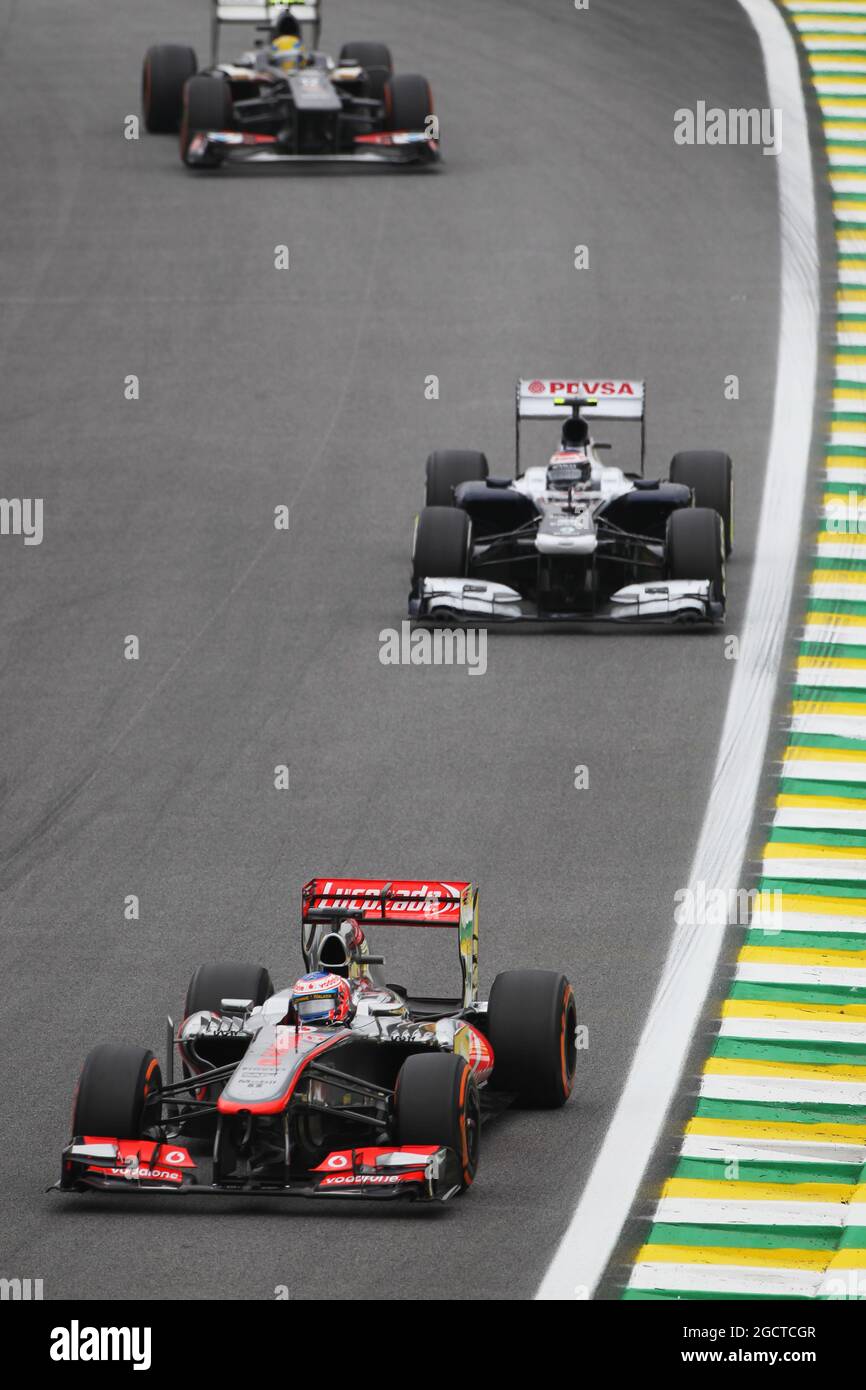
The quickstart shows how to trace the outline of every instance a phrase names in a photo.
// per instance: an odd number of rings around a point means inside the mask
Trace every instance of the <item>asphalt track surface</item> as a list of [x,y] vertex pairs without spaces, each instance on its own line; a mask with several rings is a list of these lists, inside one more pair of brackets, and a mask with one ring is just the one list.
[[[683,105],[762,106],[766,99],[758,45],[740,8],[698,0],[607,0],[583,13],[542,0],[407,7],[396,0],[328,0],[323,43],[383,38],[401,70],[425,72],[435,90],[447,163],[435,174],[276,172],[190,177],[171,139],[124,140],[123,117],[136,110],[141,55],[150,41],[193,41],[205,57],[209,15],[204,1],[140,3],[44,0],[36,30],[24,4],[0,0],[0,116],[7,131],[0,250],[3,495],[45,498],[43,545],[1,539],[2,633],[3,1144],[1,1274],[44,1278],[46,1298],[269,1298],[280,1284],[295,1298],[530,1298],[563,1231],[621,1088],[669,941],[675,890],[686,882],[707,795],[730,673],[721,636],[492,634],[486,673],[380,666],[379,632],[405,616],[409,535],[430,447],[484,447],[496,472],[512,462],[512,384],[518,373],[646,375],[649,382],[649,471],[662,475],[675,448],[725,446],[737,461],[737,551],[729,572],[729,630],[735,633],[745,600],[771,411],[778,315],[778,235],[774,162],[753,148],[688,149],[673,144],[673,110]],[[299,972],[298,889],[315,872],[478,879],[481,886],[481,984],[507,966],[558,966],[572,978],[590,1038],[572,1104],[555,1115],[512,1114],[487,1132],[475,1189],[445,1209],[49,1198],[80,1059],[100,1039],[161,1045],[165,1009],[178,1013],[188,975],[202,958],[260,959],[283,982]],[[34,100],[29,46],[39,34],[53,53],[50,99]],[[400,942],[408,969],[422,969],[422,934]],[[141,920],[124,922],[124,897],[140,894]],[[290,533],[274,531],[273,509],[291,506]],[[273,789],[274,765],[290,765],[290,791]],[[127,634],[140,637],[140,661],[122,659]],[[290,245],[290,271],[272,267],[278,243]],[[140,376],[140,400],[123,399],[128,373]],[[572,268],[577,243],[589,246],[589,270]],[[573,789],[575,765],[589,766],[589,790]],[[740,377],[740,400],[725,400],[724,377]],[[425,400],[424,378],[439,375],[440,400]]]

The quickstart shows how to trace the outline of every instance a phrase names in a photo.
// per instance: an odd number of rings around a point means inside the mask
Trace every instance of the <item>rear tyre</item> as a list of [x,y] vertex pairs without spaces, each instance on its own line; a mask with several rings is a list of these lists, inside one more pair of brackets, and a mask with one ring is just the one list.
[[666,550],[668,577],[673,579],[710,580],[713,599],[724,605],[726,597],[726,575],[724,525],[719,512],[707,508],[685,507],[672,513],[668,520],[666,534]]
[[730,456],[720,451],[688,451],[676,453],[671,461],[669,477],[672,482],[687,486],[693,491],[695,507],[715,509],[723,519],[725,531],[725,555],[730,556],[733,547],[734,527],[734,489],[733,464]]
[[[270,975],[263,967],[250,964],[221,962],[200,965],[193,974],[186,995],[184,1019],[199,1011],[220,1011],[223,998],[251,999],[256,1006],[261,1004],[275,992]],[[192,1137],[205,1137],[214,1134],[216,1123],[214,1114],[184,1122],[184,1133]],[[211,1043],[211,1051],[202,1051],[203,1061],[215,1065],[230,1061],[231,1057],[225,1055],[225,1046],[218,1038]],[[197,1098],[215,1106],[224,1083],[215,1083],[210,1086],[198,1088]],[[194,1074],[185,1063],[182,1071],[188,1079]]]
[[385,119],[385,130],[421,132],[426,129],[428,120],[434,111],[432,93],[426,78],[415,74],[398,74],[390,77],[384,87]]
[[489,471],[486,457],[482,452],[466,450],[443,450],[431,453],[426,462],[426,505],[448,507],[453,506],[453,489],[463,482],[487,480]]
[[451,578],[464,578],[468,572],[471,541],[471,522],[467,513],[452,506],[424,507],[417,520],[413,550],[413,580],[417,582],[426,577]]
[[[227,81],[222,78],[200,75],[188,79],[183,90],[183,105],[180,130],[180,143],[181,155],[185,163],[189,164],[188,154],[190,143],[197,132],[219,130],[230,130],[233,126],[233,106],[230,87]],[[204,162],[197,160],[192,168],[217,167],[221,161],[219,157],[212,155]]]
[[72,1124],[73,1137],[84,1136],[123,1139],[139,1139],[145,1130],[158,1123],[161,1117],[161,1107],[147,1104],[148,1097],[162,1088],[162,1079],[158,1060],[150,1050],[131,1045],[117,1044],[100,1044],[88,1054],[81,1071],[74,1100]]
[[397,1142],[401,1145],[434,1145],[451,1149],[457,1156],[460,1169],[460,1190],[465,1191],[473,1181],[479,1162],[481,1119],[478,1089],[470,1067],[464,1058],[449,1052],[409,1055],[398,1073],[395,1094],[396,1126]]
[[192,48],[178,45],[155,45],[148,49],[144,60],[142,74],[142,105],[145,128],[149,133],[160,134],[176,133],[179,129],[182,113],[184,84],[198,71],[197,56]]
[[365,70],[368,80],[367,95],[383,102],[386,83],[393,73],[393,64],[389,48],[381,43],[357,41],[345,44],[341,49],[338,62],[338,66],[357,64]]
[[557,972],[538,970],[516,970],[499,973],[493,983],[487,1010],[487,1033],[493,1050],[494,1066],[491,1082],[493,1089],[513,1093],[521,1105],[539,1108],[556,1108],[565,1104],[572,1090],[576,1065],[576,1008],[573,990],[565,976]]

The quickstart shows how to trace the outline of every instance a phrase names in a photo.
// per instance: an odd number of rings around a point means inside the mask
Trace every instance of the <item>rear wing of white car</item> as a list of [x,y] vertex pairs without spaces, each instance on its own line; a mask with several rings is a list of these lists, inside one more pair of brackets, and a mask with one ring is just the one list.
[[284,0],[260,0],[259,4],[225,3],[221,0],[215,0],[212,24],[212,63],[218,63],[219,39],[221,28],[227,25],[239,25],[263,27],[274,23],[282,11],[286,10],[299,22],[306,47],[316,48],[320,38],[322,0],[310,0],[306,3],[288,3]]
[[640,469],[644,472],[646,434],[646,383],[641,380],[595,379],[581,380],[564,377],[560,379],[542,378],[521,379],[517,381],[515,422],[516,440],[516,473],[520,475],[520,426],[523,419],[565,419],[574,415],[574,406],[579,405],[581,416],[587,419],[634,420],[640,424]]

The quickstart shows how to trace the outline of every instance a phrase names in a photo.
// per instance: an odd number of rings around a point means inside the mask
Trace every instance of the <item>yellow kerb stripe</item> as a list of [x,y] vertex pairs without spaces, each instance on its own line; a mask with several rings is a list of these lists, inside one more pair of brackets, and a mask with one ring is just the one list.
[[779,1122],[694,1118],[689,1122],[684,1131],[687,1136],[749,1139],[757,1141],[774,1141],[796,1140],[832,1144],[866,1144],[866,1125],[796,1124]]
[[820,1272],[826,1269],[834,1254],[833,1249],[765,1248],[711,1246],[647,1244],[640,1248],[635,1263],[676,1263],[699,1265],[717,1265],[762,1268],[786,1268],[816,1271]]
[[661,1195],[665,1198],[677,1198],[720,1199],[724,1201],[770,1201],[840,1203],[849,1201],[855,1189],[850,1184],[811,1183],[807,1182],[798,1184],[780,1183],[737,1182],[733,1180],[681,1179],[671,1178],[664,1184]]
[[866,1066],[825,1065],[792,1063],[787,1061],[751,1061],[740,1059],[710,1058],[704,1066],[704,1075],[712,1076],[767,1077],[765,1078],[851,1082],[862,1082],[866,1077]]
[[725,1002],[721,1008],[722,1019],[755,1018],[781,1020],[823,1022],[853,1022],[866,1021],[866,1004],[843,1004],[832,1005],[795,1002],[733,999]]
[[[785,762],[798,761],[819,762],[859,763],[866,762],[866,750],[830,748],[819,747],[789,746],[784,751],[783,758]],[[818,664],[819,661],[823,662],[826,658],[801,658],[801,664],[808,665]],[[866,665],[866,661],[861,661],[857,665]]]
[[773,841],[766,844],[763,851],[763,859],[789,859],[860,860],[864,859],[864,847],[810,844],[793,841],[789,842]]
[[[857,811],[866,809],[866,798],[850,798],[793,794],[784,793],[777,796],[775,805],[781,809],[813,808],[818,809],[837,809]],[[858,705],[821,703],[794,702],[793,713],[811,713],[824,714],[834,712],[842,714],[866,714],[866,708]]]

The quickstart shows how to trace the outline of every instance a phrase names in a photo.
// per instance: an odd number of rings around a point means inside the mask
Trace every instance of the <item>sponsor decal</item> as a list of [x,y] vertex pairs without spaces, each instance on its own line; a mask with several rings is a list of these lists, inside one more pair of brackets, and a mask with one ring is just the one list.
[[[288,1052],[298,1052],[303,1055],[318,1043],[320,1038],[329,1036],[320,1030],[316,1030],[307,1025],[294,1026],[277,1025],[274,1030],[274,1042],[256,1058],[254,1064],[259,1067],[276,1067]],[[244,1065],[237,1074],[246,1078],[248,1068]]]
[[99,1172],[112,1177],[120,1178],[131,1181],[150,1180],[175,1184],[181,1184],[183,1180],[182,1174],[176,1170],[153,1168],[146,1166],[122,1166],[106,1169],[92,1165],[89,1171]]
[[551,381],[547,388],[550,394],[557,395],[564,395],[620,397],[636,397],[638,394],[633,383],[629,382],[608,380],[591,382],[587,381]]
[[170,1147],[145,1140],[117,1140],[112,1137],[87,1135],[83,1137],[85,1144],[114,1144],[118,1158],[124,1164],[144,1162],[144,1166],[168,1164],[180,1167],[193,1168],[197,1166],[187,1150],[180,1146]]
[[[455,919],[459,916],[460,894],[465,884],[433,883],[414,881],[393,881],[390,885],[394,892],[412,892],[413,900],[392,899],[386,903],[386,920],[393,920],[402,916],[447,917]],[[386,887],[386,881],[318,880],[313,898],[317,907],[350,910],[365,909],[371,920],[381,919],[380,903],[361,896],[371,890],[378,891]]]
[[414,1174],[385,1174],[340,1174],[325,1176],[320,1182],[319,1186],[390,1185],[394,1184]]
[[417,1158],[422,1168],[429,1155],[436,1152],[437,1145],[418,1145],[404,1148],[384,1147],[368,1147],[352,1150],[333,1152],[311,1171],[318,1173],[353,1168],[351,1173],[340,1171],[339,1175],[342,1182],[360,1180],[364,1175],[355,1173],[353,1164],[357,1164],[358,1168],[373,1167],[379,1158],[386,1156],[405,1156],[410,1159]]

